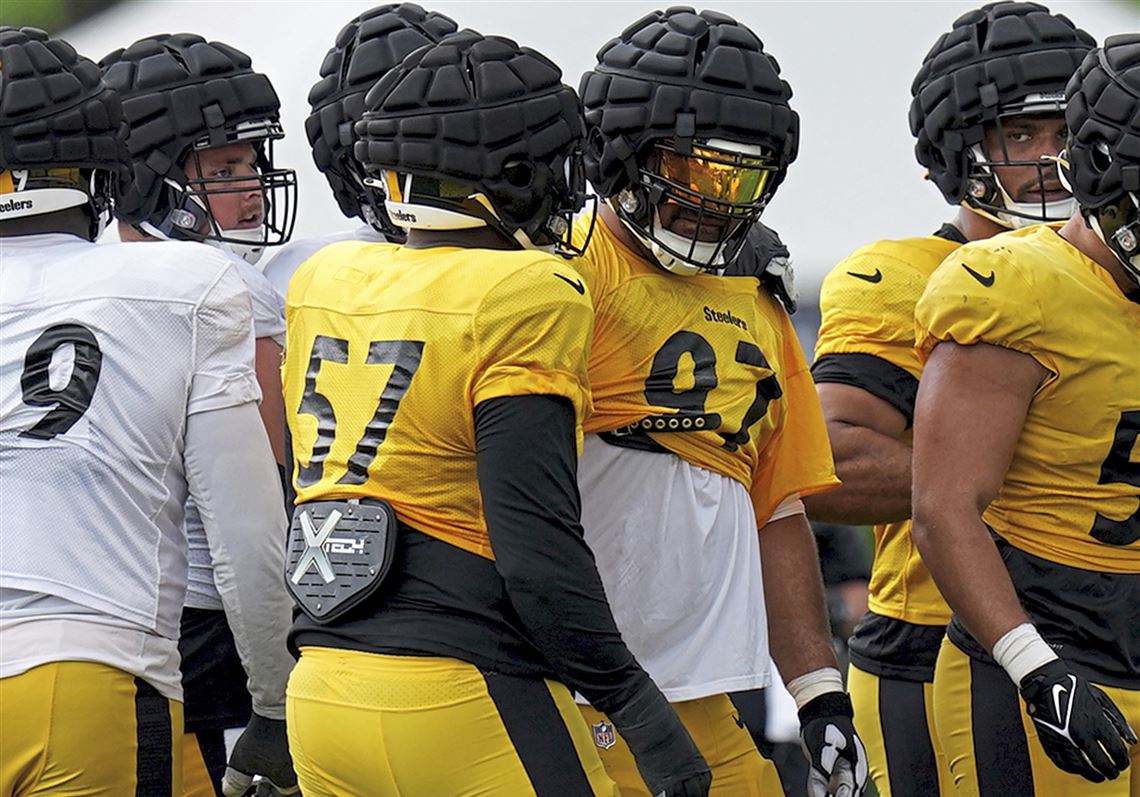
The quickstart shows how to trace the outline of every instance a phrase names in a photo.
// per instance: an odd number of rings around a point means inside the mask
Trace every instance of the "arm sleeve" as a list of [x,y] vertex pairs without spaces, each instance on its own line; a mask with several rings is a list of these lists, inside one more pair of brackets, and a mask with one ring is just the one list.
[[284,587],[285,518],[281,490],[269,443],[254,403],[190,415],[187,422],[184,457],[191,495],[198,507],[209,543],[216,584],[246,672],[254,711],[265,718],[284,719],[284,687],[294,661],[286,649],[286,637],[291,621],[292,602]]
[[575,411],[569,400],[551,395],[494,398],[475,407],[478,480],[495,561],[511,601],[532,640],[565,682],[606,714],[619,710],[633,694],[652,684],[625,645],[613,619],[596,566],[580,525],[580,498],[576,482]]
[[230,407],[260,400],[261,395],[254,368],[254,337],[251,305],[248,291],[232,265],[228,265],[214,282],[197,307],[194,320],[194,372],[191,379],[187,410],[188,415]]

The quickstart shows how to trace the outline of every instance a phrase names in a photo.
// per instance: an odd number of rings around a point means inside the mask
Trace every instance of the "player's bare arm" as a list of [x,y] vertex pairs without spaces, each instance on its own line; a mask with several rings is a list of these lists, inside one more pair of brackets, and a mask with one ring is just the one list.
[[944,594],[976,638],[988,649],[1008,630],[1028,621],[981,515],[1001,486],[1034,393],[1049,372],[1029,355],[982,343],[967,347],[948,342],[936,346],[926,366],[916,408],[914,471],[914,540]]
[[899,439],[907,427],[907,418],[891,404],[858,387],[835,383],[820,383],[817,388],[825,417],[837,474],[843,483],[839,488],[805,498],[805,503],[812,517],[824,521],[857,525],[899,521],[910,517],[911,491],[911,446]]

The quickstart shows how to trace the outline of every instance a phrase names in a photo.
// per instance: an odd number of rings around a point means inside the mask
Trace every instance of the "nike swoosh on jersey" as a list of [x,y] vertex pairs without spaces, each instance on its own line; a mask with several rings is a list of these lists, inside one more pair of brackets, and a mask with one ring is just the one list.
[[880,269],[877,268],[873,274],[865,274],[847,271],[849,275],[861,280],[863,280],[872,284],[881,282],[882,278],[882,274]]
[[995,272],[991,270],[988,276],[984,276],[970,268],[966,263],[961,263],[962,267],[981,284],[985,287],[990,287],[994,284],[995,278]]
[[577,291],[580,295],[584,295],[585,291],[585,287],[581,280],[573,280],[561,274],[555,273],[554,276],[564,281]]

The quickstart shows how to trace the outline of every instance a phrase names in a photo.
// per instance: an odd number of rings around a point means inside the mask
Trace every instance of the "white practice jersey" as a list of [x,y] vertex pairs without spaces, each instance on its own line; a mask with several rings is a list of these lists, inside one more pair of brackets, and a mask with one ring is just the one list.
[[717,694],[766,687],[770,681],[768,638],[756,518],[748,490],[736,480],[693,465],[676,456],[609,445],[594,434],[586,434],[578,471],[585,537],[593,552],[617,626],[630,650],[671,703]]
[[330,244],[350,240],[382,243],[388,240],[369,225],[364,224],[354,230],[345,231],[293,241],[275,250],[272,258],[264,267],[264,273],[280,298],[282,315],[284,311],[284,298],[291,278],[300,265],[321,249]]
[[[3,485],[0,542],[0,676],[10,676],[51,660],[96,660],[145,677],[171,698],[179,695],[176,645],[186,584],[186,546],[183,524],[188,487],[182,457],[187,416],[258,401],[260,394],[252,364],[253,340],[249,294],[227,256],[193,243],[124,243],[97,246],[72,236],[55,234],[0,239],[0,481]],[[94,644],[98,625],[133,631],[136,645]],[[155,639],[163,652],[155,656]]]
[[[186,528],[189,561],[188,586],[185,605],[192,608],[222,611],[223,605],[214,581],[212,561],[204,526],[192,499],[186,505]],[[229,257],[249,292],[253,316],[254,337],[258,339],[269,338],[284,346],[285,323],[283,311],[284,302],[264,274],[255,266],[236,256],[220,250]],[[282,535],[286,535],[286,530],[282,528]]]

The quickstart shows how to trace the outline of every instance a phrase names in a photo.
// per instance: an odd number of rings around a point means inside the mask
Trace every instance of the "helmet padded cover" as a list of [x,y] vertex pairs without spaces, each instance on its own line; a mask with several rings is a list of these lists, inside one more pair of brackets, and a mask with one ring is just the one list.
[[359,191],[350,176],[343,172],[342,163],[352,156],[352,124],[363,116],[365,94],[379,78],[400,64],[404,57],[420,47],[434,43],[457,30],[457,25],[445,15],[427,11],[414,3],[383,4],[359,15],[342,28],[320,67],[321,78],[311,89],[308,98],[311,111],[304,124],[316,166],[325,176],[341,211],[346,217],[363,216]]
[[1108,38],[1102,48],[1088,55],[1068,85],[1066,118],[1070,133],[1068,152],[1068,178],[1077,201],[1082,208],[1095,209],[1119,198],[1124,191],[1140,194],[1140,34],[1123,34]]
[[775,153],[779,166],[770,183],[773,189],[781,182],[798,149],[799,117],[789,106],[792,89],[780,76],[779,66],[753,32],[727,15],[708,10],[698,13],[686,6],[653,12],[634,23],[598,51],[596,67],[582,76],[580,87],[589,135],[585,155],[587,176],[602,196],[612,196],[636,179],[637,160],[652,142],[671,138],[722,139],[764,146]]
[[1086,53],[1095,46],[1095,40],[1062,15],[1051,14],[1046,7],[1030,2],[995,2],[963,14],[929,51],[912,85],[912,101],[909,113],[910,130],[917,138],[915,154],[948,202],[956,205],[966,197],[969,177],[968,149],[984,140],[985,124],[996,120],[1006,107],[1024,100],[1031,94],[1060,94]]
[[64,40],[49,37],[43,30],[2,26],[0,30],[0,83],[3,87],[0,103],[0,169],[30,169],[68,167],[105,169],[125,178],[130,160],[126,148],[127,129],[118,95],[106,85],[95,62],[81,56]]
[[[508,228],[531,232],[546,221],[568,190],[563,170],[564,162],[583,133],[580,105],[574,91],[561,83],[561,70],[542,54],[504,38],[464,29],[408,56],[398,68],[390,71],[366,94],[364,119],[356,125],[355,156],[371,175],[383,170],[466,183],[487,196],[500,219]],[[528,167],[526,184],[511,180],[506,166],[517,162]]]
[[182,163],[196,142],[207,139],[211,146],[226,144],[225,133],[243,122],[279,119],[279,99],[267,76],[251,69],[251,59],[244,53],[221,42],[207,42],[199,35],[184,33],[144,38],[101,59],[100,66],[108,83],[121,94],[124,112],[131,128],[128,145],[133,162],[133,179],[116,206],[116,216],[132,225],[147,221],[160,225],[169,210],[164,177],[185,185]]

